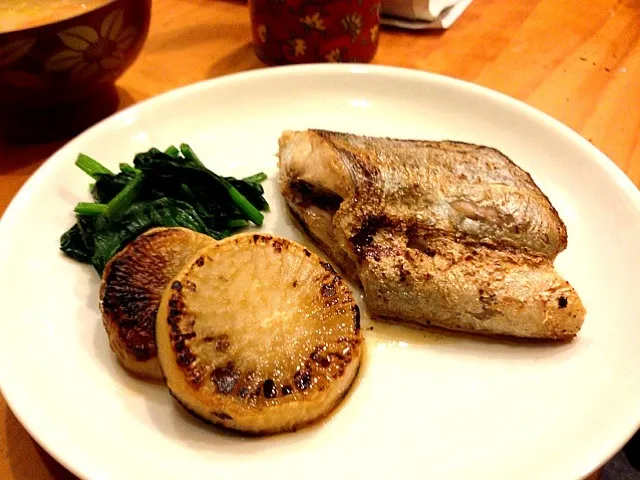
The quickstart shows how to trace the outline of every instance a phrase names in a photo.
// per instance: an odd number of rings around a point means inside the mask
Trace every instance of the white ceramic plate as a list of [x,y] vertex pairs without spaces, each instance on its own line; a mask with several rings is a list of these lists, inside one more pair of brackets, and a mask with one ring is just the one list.
[[[56,153],[25,185],[0,222],[0,292],[3,309],[0,318],[0,387],[12,409],[36,440],[63,464],[82,477],[96,479],[185,478],[377,478],[572,479],[586,474],[615,453],[640,424],[640,194],[629,180],[601,153],[566,126],[512,99],[460,81],[413,71],[367,66],[308,66],[262,70],[201,83],[163,95],[117,114],[84,133]],[[588,311],[584,327],[573,343],[553,345],[517,344],[438,333],[422,333],[365,320],[368,355],[357,384],[341,408],[321,424],[293,434],[257,439],[226,435],[192,418],[176,405],[162,386],[146,384],[126,375],[111,355],[97,308],[99,278],[91,268],[66,259],[58,250],[58,236],[72,224],[74,203],[88,199],[88,178],[72,165],[78,152],[88,153],[112,167],[151,147],[188,142],[211,168],[223,174],[240,176],[263,170],[271,176],[265,187],[272,206],[263,229],[307,243],[291,223],[275,187],[277,140],[282,130],[309,127],[406,138],[451,139],[486,144],[500,149],[530,173],[555,206],[568,226],[569,248],[557,258],[557,267],[578,290]]]

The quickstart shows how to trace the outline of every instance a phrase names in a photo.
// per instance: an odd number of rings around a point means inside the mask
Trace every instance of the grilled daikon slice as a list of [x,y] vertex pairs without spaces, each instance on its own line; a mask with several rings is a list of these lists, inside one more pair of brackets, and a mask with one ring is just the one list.
[[254,434],[266,434],[294,430],[327,414],[340,402],[355,378],[360,364],[362,345],[358,308],[347,285],[328,263],[298,244],[285,239],[268,235],[243,234],[225,239],[202,249],[172,282],[165,292],[158,311],[156,331],[160,364],[171,393],[186,409],[201,418],[226,428]]
[[122,365],[134,374],[151,379],[163,380],[157,357],[157,351],[155,339],[155,323],[158,306],[163,293],[169,282],[184,266],[187,261],[204,246],[216,241],[205,235],[183,228],[153,228],[134,240],[108,262],[103,273],[100,291],[100,306],[104,326],[108,335],[110,345]]

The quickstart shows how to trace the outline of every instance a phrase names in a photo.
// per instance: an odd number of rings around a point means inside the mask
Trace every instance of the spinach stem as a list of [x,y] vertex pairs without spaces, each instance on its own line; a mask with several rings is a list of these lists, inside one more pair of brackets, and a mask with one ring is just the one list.
[[245,182],[257,183],[261,183],[267,179],[268,178],[266,174],[262,172],[258,173],[250,176],[243,179]]
[[112,219],[118,216],[127,208],[131,205],[137,196],[141,185],[144,178],[143,174],[139,173],[106,205],[105,214],[108,218]]
[[227,190],[232,200],[239,210],[245,214],[252,222],[258,226],[262,225],[264,218],[263,214],[256,208],[234,187],[224,178],[218,176],[218,179]]
[[121,172],[126,173],[137,174],[142,172],[128,164],[124,163],[120,163],[119,167],[120,167]]
[[103,204],[86,202],[81,202],[77,204],[74,210],[75,213],[80,215],[87,216],[98,216],[104,213],[108,205]]
[[180,153],[180,152],[173,144],[166,149],[164,153],[172,157],[173,158],[178,158]]
[[[245,214],[248,218],[251,221],[258,226],[262,225],[264,218],[263,214],[248,201],[232,184],[222,177],[209,171],[214,177],[218,179],[228,192],[232,200],[239,210]],[[186,159],[193,162],[204,170],[208,171],[202,162],[188,144],[184,143],[180,145],[180,151]]]
[[90,157],[82,153],[80,153],[77,158],[75,164],[84,172],[96,180],[98,179],[100,175],[109,174],[113,175],[113,172],[112,172],[97,161]]
[[203,168],[206,168],[199,158],[191,148],[188,144],[184,143],[180,145],[180,150],[183,155],[186,159],[191,161],[195,163],[199,166]]
[[247,225],[246,221],[242,219],[232,219],[234,220],[229,220],[226,225],[227,228],[238,228],[243,227]]

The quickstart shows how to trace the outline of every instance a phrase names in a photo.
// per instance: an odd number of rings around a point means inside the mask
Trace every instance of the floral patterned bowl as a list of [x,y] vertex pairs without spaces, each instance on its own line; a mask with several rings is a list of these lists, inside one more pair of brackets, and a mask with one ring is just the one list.
[[151,0],[113,0],[98,8],[68,19],[31,28],[0,33],[0,108],[15,109],[49,107],[83,99],[103,87],[111,85],[131,64],[139,54],[148,32],[151,10]]

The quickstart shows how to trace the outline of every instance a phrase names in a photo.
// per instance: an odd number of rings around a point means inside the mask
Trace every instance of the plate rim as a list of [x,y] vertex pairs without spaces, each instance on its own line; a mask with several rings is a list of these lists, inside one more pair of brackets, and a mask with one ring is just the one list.
[[[0,219],[0,252],[6,242],[5,238],[10,237],[10,228],[18,219],[20,210],[29,199],[29,193],[47,178],[49,170],[55,169],[61,162],[68,158],[73,145],[85,138],[98,134],[102,130],[136,112],[154,108],[156,104],[178,101],[181,97],[190,96],[200,91],[221,88],[228,83],[261,79],[268,77],[289,77],[320,76],[325,74],[342,75],[362,75],[383,76],[406,79],[427,85],[431,84],[451,86],[460,89],[518,112],[528,119],[542,122],[546,128],[556,131],[573,143],[581,146],[606,172],[635,208],[640,212],[640,191],[620,167],[594,145],[576,131],[551,115],[505,93],[465,80],[441,74],[403,67],[362,64],[304,64],[272,67],[234,73],[200,81],[163,92],[133,104],[112,114],[66,142],[44,161],[31,175],[15,194]],[[39,424],[19,404],[19,386],[7,385],[5,372],[10,363],[0,361],[0,391],[12,413],[29,434],[46,452],[67,469],[80,478],[93,478],[94,470],[80,468],[74,456],[57,447],[52,434],[43,434]],[[635,428],[629,423],[628,432],[617,440],[610,440],[598,449],[607,456],[600,455],[598,461],[586,460],[582,464],[589,469],[581,475],[586,476],[600,467],[616,454],[640,427],[640,401],[635,409]],[[0,360],[4,356],[0,348]],[[4,261],[0,257],[0,266]]]

